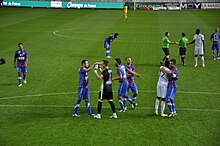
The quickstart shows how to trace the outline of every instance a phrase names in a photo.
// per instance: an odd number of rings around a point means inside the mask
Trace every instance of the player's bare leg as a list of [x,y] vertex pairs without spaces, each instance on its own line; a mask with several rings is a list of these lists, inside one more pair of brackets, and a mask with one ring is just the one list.
[[27,82],[26,78],[27,74],[25,73],[23,73],[23,80],[24,84],[27,84]]

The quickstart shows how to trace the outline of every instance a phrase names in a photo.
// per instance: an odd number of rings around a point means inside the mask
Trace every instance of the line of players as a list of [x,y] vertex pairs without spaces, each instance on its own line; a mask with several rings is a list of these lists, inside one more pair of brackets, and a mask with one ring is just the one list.
[[[162,48],[164,52],[165,55],[161,62],[162,65],[166,59],[168,61],[170,52],[169,51],[169,44],[179,44],[180,46],[180,50],[181,62],[184,67],[185,65],[185,58],[187,45],[190,44],[195,43],[195,53],[194,51],[195,57],[195,67],[197,67],[198,63],[198,55],[202,56],[201,57],[202,62],[202,66],[205,67],[204,54],[204,37],[205,36],[200,33],[200,29],[196,29],[196,33],[194,36],[193,40],[189,43],[185,33],[182,33],[182,36],[179,42],[172,42],[167,38],[170,36],[170,32],[166,32],[165,35],[162,40]],[[18,87],[22,87],[22,83],[26,84],[27,82],[26,76],[27,76],[28,55],[27,51],[24,48],[23,43],[19,43],[18,46],[19,49],[15,51],[14,60],[14,67],[16,68],[18,75],[18,80],[19,82]],[[216,28],[215,30],[210,37],[210,39],[212,42],[212,50],[213,60],[220,59],[220,37],[219,28]],[[118,37],[119,33],[114,33],[116,34],[107,37],[104,42],[104,47],[106,50],[106,58],[111,58],[110,53],[110,44],[114,39]],[[0,63],[0,64],[4,64],[5,63],[5,59],[1,58]],[[23,78],[22,76],[23,73]]]
[[[81,64],[82,64],[78,71],[79,78],[78,97],[75,104],[74,109],[72,116],[76,117],[80,117],[82,116],[78,114],[78,110],[80,106],[81,101],[84,100],[88,113],[89,116],[93,116],[97,119],[101,119],[101,117],[102,103],[104,99],[108,100],[109,103],[111,107],[113,114],[109,117],[112,118],[117,118],[117,116],[114,102],[113,101],[112,81],[119,81],[118,96],[118,100],[120,105],[120,109],[119,112],[125,112],[126,108],[126,100],[128,100],[133,107],[135,109],[137,105],[135,102],[136,99],[138,94],[138,90],[134,80],[134,76],[140,77],[140,75],[136,73],[130,57],[128,57],[124,60],[126,61],[126,65],[122,65],[120,58],[116,58],[114,61],[114,65],[116,66],[117,70],[117,77],[113,78],[112,75],[112,71],[108,66],[109,62],[106,60],[101,61],[103,62],[97,62],[89,66],[88,60],[82,60]],[[98,113],[95,115],[93,115],[90,104],[89,100],[90,98],[88,82],[89,80],[88,72],[94,68],[94,72],[96,77],[98,80],[102,79],[102,83],[100,89],[98,103]],[[131,99],[128,95],[128,91],[130,88],[133,94],[132,98]],[[100,75],[98,72],[99,70],[101,73]],[[102,65],[103,71],[101,68]]]
[[[204,50],[205,43],[204,40],[204,35],[200,33],[200,29],[196,29],[196,33],[194,36],[192,41],[190,42],[189,43],[185,33],[182,33],[182,35],[181,40],[180,38],[178,42],[172,42],[167,38],[170,37],[170,33],[168,32],[166,32],[164,37],[162,39],[162,48],[165,55],[162,60],[160,65],[164,64],[164,61],[169,59],[170,52],[169,49],[169,45],[172,44],[177,44],[180,46],[179,53],[180,57],[181,55],[181,62],[184,67],[185,65],[185,58],[187,46],[188,44],[192,44],[195,43],[195,48],[194,52],[195,58],[195,63],[194,67],[197,67],[198,65],[198,55],[200,55],[202,63],[202,67],[205,67]],[[212,42],[212,47],[213,53],[212,51],[213,60],[220,59],[220,51],[219,53],[220,47],[220,37],[219,28],[216,28],[215,30],[210,37],[210,39]]]

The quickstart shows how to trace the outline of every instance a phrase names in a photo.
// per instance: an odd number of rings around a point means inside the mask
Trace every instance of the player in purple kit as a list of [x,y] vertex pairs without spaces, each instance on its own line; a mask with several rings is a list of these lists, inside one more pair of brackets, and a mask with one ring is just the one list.
[[213,60],[220,59],[220,51],[219,53],[220,47],[220,37],[219,28],[217,28],[216,27],[215,32],[213,32],[210,38],[210,39],[212,42],[213,57]]
[[81,101],[84,100],[85,102],[86,107],[88,111],[88,115],[91,116],[92,116],[92,112],[89,100],[90,100],[90,97],[88,83],[89,79],[88,72],[98,63],[95,63],[91,66],[89,66],[89,64],[87,60],[82,60],[81,64],[83,65],[79,68],[78,72],[79,80],[78,95],[78,99],[77,99],[75,104],[74,109],[72,116],[78,117],[82,117],[78,114],[78,110],[80,106]]
[[177,83],[176,81],[178,78],[178,71],[176,67],[175,68],[176,62],[176,60],[175,59],[171,59],[169,64],[169,68],[171,72],[171,74],[167,74],[168,78],[168,85],[167,92],[166,96],[167,102],[170,112],[166,117],[167,118],[171,118],[169,117],[175,116],[177,115],[174,102],[174,98],[176,94],[177,87]]
[[121,65],[121,60],[118,58],[116,58],[114,62],[114,64],[117,68],[117,73],[118,77],[112,79],[112,81],[117,80],[118,80],[120,84],[119,83],[118,94],[118,99],[120,106],[120,111],[118,112],[125,112],[125,106],[124,108],[123,98],[126,98],[134,107],[135,109],[136,107],[136,105],[134,101],[127,95],[128,93],[128,82],[126,78],[127,78],[126,75],[125,66],[123,65]]
[[113,34],[115,35],[111,35],[106,38],[104,42],[104,47],[106,50],[106,58],[111,58],[110,53],[110,44],[114,39],[118,37],[119,34],[117,33]]
[[[134,78],[134,76],[140,77],[142,75],[137,74],[135,70],[135,68],[132,64],[132,59],[130,57],[126,57],[125,59],[126,63],[126,73],[128,84],[128,92],[130,88],[133,94],[132,99],[134,101],[135,101],[137,97],[138,93],[138,91]],[[126,106],[126,102],[124,102],[125,108]]]
[[19,49],[15,52],[14,57],[14,68],[18,69],[17,70],[18,76],[18,80],[19,82],[18,87],[21,87],[22,85],[22,72],[23,74],[23,83],[26,84],[27,82],[26,75],[27,77],[27,72],[28,58],[28,54],[24,48],[23,44],[21,43],[19,43],[18,46]]

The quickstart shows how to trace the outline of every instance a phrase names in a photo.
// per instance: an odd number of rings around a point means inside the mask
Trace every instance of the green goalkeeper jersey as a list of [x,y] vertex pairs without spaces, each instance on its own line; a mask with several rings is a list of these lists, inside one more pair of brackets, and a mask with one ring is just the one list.
[[169,44],[170,42],[167,36],[166,36],[162,38],[162,48],[169,48]]
[[186,37],[182,37],[179,41],[179,46],[182,48],[187,48],[188,39]]

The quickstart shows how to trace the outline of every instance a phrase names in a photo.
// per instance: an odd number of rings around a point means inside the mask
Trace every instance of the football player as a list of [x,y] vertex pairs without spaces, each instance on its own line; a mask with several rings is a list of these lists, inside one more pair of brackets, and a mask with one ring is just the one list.
[[169,32],[166,32],[164,37],[162,39],[162,49],[165,55],[160,63],[162,66],[166,59],[167,61],[169,58],[170,53],[169,49],[169,45],[172,44],[179,44],[176,42],[172,42],[169,40],[170,34]]
[[28,54],[26,50],[25,51],[24,47],[22,43],[19,43],[18,46],[19,49],[15,52],[14,57],[14,68],[18,69],[17,70],[18,76],[18,80],[19,82],[18,87],[21,87],[22,85],[22,73],[23,75],[23,83],[26,84],[27,84],[27,78],[26,80],[27,72],[28,58]]
[[215,32],[213,32],[210,38],[210,39],[212,42],[213,57],[213,60],[220,59],[220,51],[219,53],[220,47],[220,37],[219,28],[217,28],[216,27]]
[[97,114],[93,117],[97,119],[101,119],[101,117],[102,103],[104,99],[108,100],[109,103],[111,107],[113,114],[109,117],[112,118],[117,118],[117,115],[115,109],[115,105],[113,101],[113,97],[112,84],[112,71],[108,66],[108,62],[107,60],[103,60],[102,64],[103,70],[100,75],[99,75],[97,71],[97,67],[94,68],[94,72],[98,80],[102,79],[102,83],[100,89],[98,103],[98,114]]
[[117,33],[113,34],[115,35],[111,35],[106,38],[104,42],[104,47],[106,50],[106,58],[111,58],[110,53],[110,44],[113,40],[117,38],[119,34]]
[[176,94],[177,86],[177,82],[176,82],[178,78],[178,71],[176,67],[175,68],[176,62],[176,60],[175,59],[171,59],[169,63],[169,68],[171,72],[170,77],[169,75],[168,80],[169,80],[168,85],[166,97],[168,106],[170,111],[168,115],[165,117],[169,118],[173,116],[176,116],[177,114],[175,107],[174,100],[174,98]]
[[118,80],[120,84],[119,83],[118,94],[118,100],[120,105],[120,109],[119,112],[125,112],[125,107],[123,102],[123,98],[124,98],[128,99],[130,103],[134,106],[135,109],[136,107],[136,103],[131,100],[131,99],[128,95],[128,82],[126,78],[126,73],[125,66],[121,64],[121,60],[118,58],[116,58],[114,62],[114,64],[117,68],[117,75],[118,75],[117,77],[112,79],[112,81]]
[[192,44],[195,43],[195,48],[194,52],[195,56],[195,63],[194,67],[197,67],[198,63],[197,64],[198,60],[198,54],[200,55],[202,64],[202,67],[205,67],[204,54],[204,35],[200,33],[200,29],[196,29],[196,35],[195,33],[193,40],[188,44]]
[[75,104],[74,109],[72,116],[77,117],[82,117],[78,114],[78,110],[80,106],[81,101],[84,100],[85,102],[86,107],[88,111],[88,115],[91,116],[92,116],[92,112],[90,104],[90,96],[88,83],[89,79],[88,73],[97,63],[92,64],[94,65],[89,66],[89,64],[88,60],[82,60],[81,64],[83,65],[79,68],[78,72],[79,80],[78,93],[78,97]]

